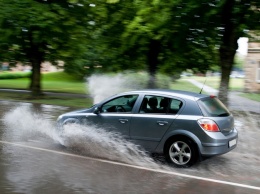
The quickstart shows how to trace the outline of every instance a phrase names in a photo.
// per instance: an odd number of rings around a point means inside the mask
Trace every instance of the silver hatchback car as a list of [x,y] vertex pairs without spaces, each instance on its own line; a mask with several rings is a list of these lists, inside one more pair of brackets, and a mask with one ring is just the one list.
[[232,115],[217,97],[201,94],[183,91],[169,90],[141,90],[122,93],[111,97],[99,103],[88,109],[80,110],[61,115],[58,119],[58,125],[62,126],[69,123],[77,123],[81,124],[88,123],[92,123],[101,127],[121,133],[123,137],[132,141],[141,146],[151,153],[164,154],[167,161],[178,167],[189,167],[200,159],[226,153],[235,148],[237,144],[238,133],[234,126],[234,119]]

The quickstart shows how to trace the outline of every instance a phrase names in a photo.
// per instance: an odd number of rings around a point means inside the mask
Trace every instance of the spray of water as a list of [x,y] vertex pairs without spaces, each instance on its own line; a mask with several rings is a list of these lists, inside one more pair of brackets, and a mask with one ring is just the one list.
[[18,141],[27,141],[33,139],[43,138],[51,140],[57,143],[57,142],[63,145],[69,149],[78,153],[78,154],[103,158],[126,163],[144,166],[156,167],[160,166],[155,163],[153,159],[146,154],[140,147],[124,139],[120,134],[113,132],[109,132],[104,129],[98,128],[94,126],[84,126],[76,124],[72,124],[64,126],[64,130],[62,132],[56,128],[56,124],[51,121],[43,118],[45,117],[38,113],[34,113],[27,107],[19,107],[10,111],[4,115],[4,123],[8,129],[5,135],[8,138],[12,138]]
[[55,129],[54,124],[45,120],[43,115],[32,112],[29,107],[21,106],[9,111],[4,115],[3,120],[8,130],[6,130],[6,135],[5,133],[6,138],[11,138],[15,140],[26,140],[44,137],[48,137],[54,140],[59,140],[58,136]]
[[132,90],[141,89],[139,88],[144,88],[147,78],[148,80],[147,74],[143,73],[136,74],[130,73],[123,73],[125,74],[107,75],[93,75],[91,76],[87,79],[88,83],[88,89],[95,103],[99,102],[104,99],[118,93],[127,91]]
[[72,124],[64,126],[64,131],[62,135],[63,145],[77,151],[81,154],[85,154],[101,158],[104,158],[112,160],[119,161],[126,163],[144,166],[157,166],[154,162],[140,147],[126,140],[118,133],[105,131],[104,129],[93,126],[84,126],[76,124]]

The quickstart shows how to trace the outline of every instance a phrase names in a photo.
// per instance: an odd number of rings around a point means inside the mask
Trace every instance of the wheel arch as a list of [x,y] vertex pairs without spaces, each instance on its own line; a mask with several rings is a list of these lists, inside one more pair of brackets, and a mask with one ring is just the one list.
[[65,118],[61,124],[62,126],[69,123],[78,123],[79,125],[80,121],[79,118],[66,118],[66,120]]
[[175,135],[174,135],[170,137],[165,141],[163,149],[163,152],[165,152],[165,150],[168,144],[174,140],[175,139],[181,139],[179,140],[185,139],[189,140],[195,147],[198,152],[199,152],[199,149],[197,144],[193,139],[186,135],[182,134],[177,134]]
[[178,130],[174,131],[172,133],[168,134],[164,141],[160,143],[163,143],[162,148],[163,153],[165,153],[165,150],[169,142],[170,142],[174,139],[178,138],[179,139],[187,139],[192,142],[193,145],[194,143],[195,148],[199,155],[200,157],[201,153],[201,150],[200,152],[201,148],[200,149],[201,145],[201,142],[195,135],[191,133],[186,131],[187,130]]

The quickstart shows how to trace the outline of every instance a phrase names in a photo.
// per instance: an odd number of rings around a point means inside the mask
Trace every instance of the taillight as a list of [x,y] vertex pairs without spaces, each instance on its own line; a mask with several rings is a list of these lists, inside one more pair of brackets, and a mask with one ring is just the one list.
[[207,131],[214,132],[218,132],[220,131],[217,124],[212,120],[208,119],[200,119],[199,118],[198,123],[201,127],[203,129]]

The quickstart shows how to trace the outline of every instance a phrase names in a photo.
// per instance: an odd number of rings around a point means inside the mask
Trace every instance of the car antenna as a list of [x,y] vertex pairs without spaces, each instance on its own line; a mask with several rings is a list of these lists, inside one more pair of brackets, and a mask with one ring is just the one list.
[[200,91],[199,93],[200,95],[204,87],[207,80],[207,78],[206,78]]

